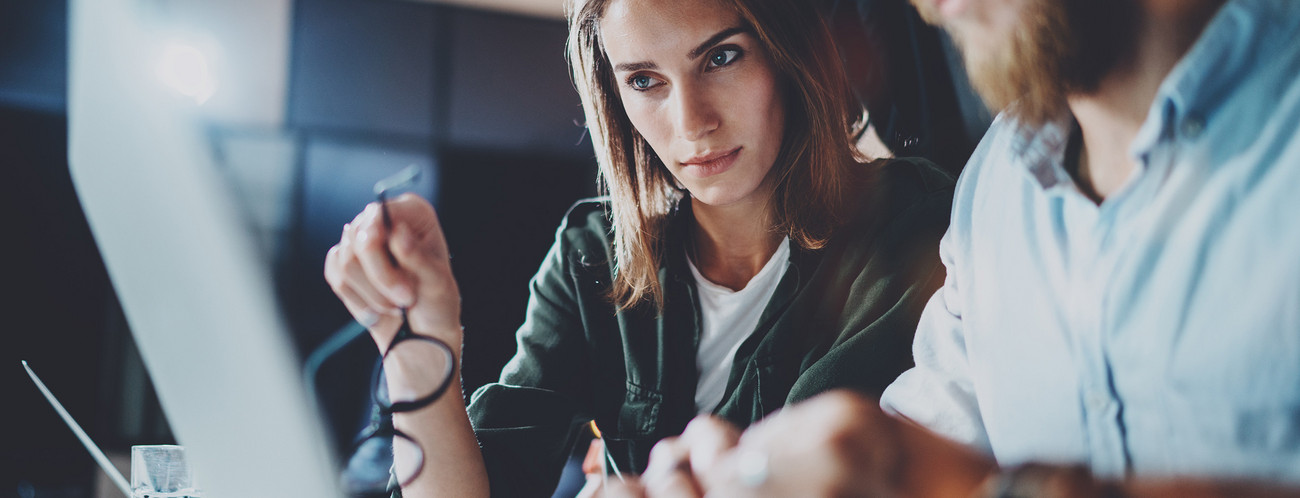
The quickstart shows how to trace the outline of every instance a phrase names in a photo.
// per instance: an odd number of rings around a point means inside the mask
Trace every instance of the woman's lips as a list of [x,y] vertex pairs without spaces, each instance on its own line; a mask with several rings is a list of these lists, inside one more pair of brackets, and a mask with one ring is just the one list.
[[713,154],[701,157],[692,158],[681,163],[685,171],[698,178],[704,178],[722,173],[730,168],[734,163],[740,152],[743,147],[736,147],[735,149],[719,154]]

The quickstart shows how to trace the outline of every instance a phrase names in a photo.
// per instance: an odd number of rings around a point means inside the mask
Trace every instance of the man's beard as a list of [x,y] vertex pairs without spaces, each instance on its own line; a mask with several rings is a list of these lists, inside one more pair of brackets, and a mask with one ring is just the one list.
[[[1027,0],[1025,9],[1020,13],[1015,26],[1005,38],[987,43],[972,43],[959,32],[951,32],[962,49],[971,83],[992,109],[1005,111],[1027,125],[1036,126],[1057,118],[1067,111],[1067,96],[1086,95],[1096,91],[1105,77],[1126,61],[1131,54],[1140,11],[1132,0]],[[933,15],[923,12],[929,20]]]

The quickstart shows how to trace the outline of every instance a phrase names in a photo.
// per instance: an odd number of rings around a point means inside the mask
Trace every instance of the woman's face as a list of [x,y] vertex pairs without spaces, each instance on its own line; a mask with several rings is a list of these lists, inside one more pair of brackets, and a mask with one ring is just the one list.
[[715,207],[747,201],[766,202],[771,190],[765,180],[780,150],[784,121],[784,110],[773,66],[755,35],[745,28],[739,15],[716,0],[613,0],[600,20],[601,38],[614,72],[620,98],[632,123],[677,180],[689,190],[695,200]]

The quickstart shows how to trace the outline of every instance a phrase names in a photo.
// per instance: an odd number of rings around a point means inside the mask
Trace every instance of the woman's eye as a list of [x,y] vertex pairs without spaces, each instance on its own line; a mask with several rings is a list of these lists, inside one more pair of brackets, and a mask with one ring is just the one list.
[[636,75],[628,79],[629,86],[636,90],[647,90],[656,86],[657,82],[654,78],[644,75]]
[[740,51],[736,49],[724,49],[714,52],[709,59],[709,65],[712,67],[719,67],[728,65],[735,61],[740,55]]

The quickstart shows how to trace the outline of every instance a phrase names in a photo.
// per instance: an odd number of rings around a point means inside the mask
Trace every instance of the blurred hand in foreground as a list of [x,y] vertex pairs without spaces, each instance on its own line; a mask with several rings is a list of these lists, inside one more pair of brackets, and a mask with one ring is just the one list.
[[969,497],[995,468],[991,460],[912,424],[883,413],[874,400],[847,392],[830,392],[776,413],[741,434],[735,427],[717,418],[702,416],[693,421],[680,437],[665,439],[652,450],[649,466],[641,479],[624,484],[609,483],[602,496],[610,497],[729,497],[733,496],[784,497]]

